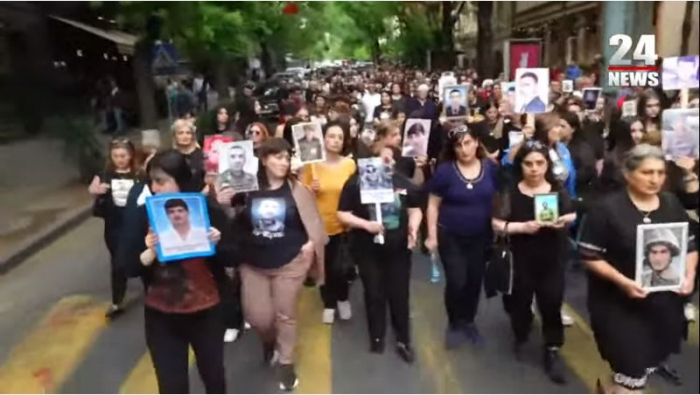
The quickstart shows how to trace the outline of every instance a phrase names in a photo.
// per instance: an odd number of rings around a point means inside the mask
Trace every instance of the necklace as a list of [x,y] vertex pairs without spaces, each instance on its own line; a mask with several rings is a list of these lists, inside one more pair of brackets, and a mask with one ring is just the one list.
[[474,183],[476,183],[480,181],[483,177],[483,162],[479,170],[479,173],[476,178],[470,179],[465,176],[462,172],[457,164],[457,162],[454,162],[454,166],[457,173],[465,184],[467,189],[472,190],[474,187]]
[[652,221],[649,217],[653,210],[651,211],[645,211],[647,212],[638,209],[638,210],[643,216],[642,222],[646,224],[648,224],[652,222]]

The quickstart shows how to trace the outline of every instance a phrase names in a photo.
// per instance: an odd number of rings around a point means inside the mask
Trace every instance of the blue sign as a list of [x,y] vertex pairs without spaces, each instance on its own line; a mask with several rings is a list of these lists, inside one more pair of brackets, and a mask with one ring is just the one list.
[[168,43],[158,42],[154,44],[152,52],[152,68],[155,75],[164,75],[177,74],[179,67],[180,55],[174,45]]

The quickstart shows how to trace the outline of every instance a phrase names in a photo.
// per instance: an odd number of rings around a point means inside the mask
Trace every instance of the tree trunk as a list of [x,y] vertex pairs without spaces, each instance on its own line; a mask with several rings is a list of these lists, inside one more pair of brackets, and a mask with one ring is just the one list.
[[272,59],[269,48],[265,40],[261,40],[260,44],[261,50],[260,60],[261,62],[261,66],[264,71],[267,78],[271,77],[273,73],[273,65]]
[[477,24],[478,28],[477,33],[477,72],[482,79],[495,77],[493,74],[493,56],[492,45],[493,37],[491,21],[493,6],[493,2],[477,2]]
[[375,65],[378,65],[380,61],[381,57],[381,52],[380,45],[378,39],[374,38],[372,43],[371,52],[372,58]]
[[682,27],[682,32],[680,54],[681,56],[688,55],[689,47],[689,39],[691,31],[691,27],[692,11],[695,2],[691,1],[685,1],[685,10],[683,22]]
[[158,126],[158,117],[156,109],[155,96],[155,86],[151,66],[151,53],[153,41],[147,39],[143,39],[136,42],[133,63],[133,71],[136,84],[137,97],[139,104],[140,124],[143,129],[156,129]]
[[227,70],[227,62],[223,59],[218,59],[214,61],[214,86],[219,96],[219,103],[223,102],[229,99],[229,80]]
[[453,68],[455,64],[454,39],[454,30],[455,18],[452,16],[453,6],[451,1],[442,1],[442,30],[441,48],[445,58],[445,66],[449,68]]

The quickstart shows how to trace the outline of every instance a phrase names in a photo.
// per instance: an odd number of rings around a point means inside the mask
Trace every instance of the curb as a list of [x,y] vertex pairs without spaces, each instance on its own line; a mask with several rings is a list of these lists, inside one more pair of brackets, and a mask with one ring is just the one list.
[[0,256],[0,275],[4,275],[12,269],[16,267],[28,258],[61,236],[87,219],[91,216],[93,203],[89,202],[78,207],[61,216],[55,221],[34,235],[30,239],[22,241],[18,246],[12,249],[4,256]]

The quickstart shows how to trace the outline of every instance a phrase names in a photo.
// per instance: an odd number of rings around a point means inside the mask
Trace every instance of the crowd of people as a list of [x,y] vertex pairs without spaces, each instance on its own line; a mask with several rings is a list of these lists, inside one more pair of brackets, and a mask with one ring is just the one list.
[[[565,385],[567,377],[560,353],[571,318],[561,314],[565,290],[565,271],[569,265],[585,265],[589,274],[588,307],[598,349],[615,374],[597,383],[607,393],[642,392],[648,375],[658,372],[675,376],[665,360],[679,348],[694,313],[688,301],[696,285],[696,222],[687,213],[698,209],[698,158],[667,159],[660,148],[661,112],[678,104],[658,90],[626,90],[619,95],[639,100],[636,117],[621,117],[621,100],[603,95],[592,111],[585,108],[580,90],[595,85],[595,75],[578,77],[574,92],[562,92],[563,72],[552,77],[547,111],[536,115],[515,112],[498,80],[482,79],[472,70],[455,72],[453,79],[467,94],[465,107],[443,101],[441,76],[388,64],[369,69],[342,68],[323,78],[313,77],[302,86],[284,84],[278,92],[279,121],[271,125],[262,120],[251,84],[246,84],[231,105],[222,105],[195,118],[190,111],[172,125],[170,147],[140,147],[122,138],[111,142],[106,173],[95,177],[88,190],[96,197],[94,214],[105,220],[105,240],[111,257],[112,305],[106,315],[113,318],[122,312],[127,278],[140,277],[145,288],[145,334],[161,392],[188,393],[188,345],[193,348],[206,392],[225,393],[223,342],[234,341],[247,322],[261,339],[263,362],[276,367],[281,390],[292,390],[300,382],[294,370],[298,298],[304,285],[317,285],[324,308],[320,321],[328,325],[354,316],[348,293],[357,272],[362,284],[370,353],[384,353],[388,307],[398,357],[410,364],[415,358],[411,337],[409,294],[412,254],[438,253],[445,273],[444,307],[446,312],[445,347],[452,349],[468,342],[480,346],[486,339],[477,326],[478,309],[496,236],[507,238],[513,260],[512,287],[501,297],[512,327],[514,357],[520,359],[536,313],[541,317],[543,368],[551,381]],[[161,264],[155,251],[159,239],[150,228],[143,202],[147,196],[171,192],[200,192],[206,196],[211,226],[206,237],[217,246],[215,256]],[[649,223],[688,223],[691,235],[686,246],[685,280],[679,291],[647,293],[635,280],[635,249],[637,226]],[[200,146],[205,136],[228,135],[235,141],[251,140],[259,163],[258,190],[244,193],[218,182],[217,170],[210,167]],[[377,156],[390,171],[394,202],[363,205],[358,160]],[[294,148],[293,125],[315,121],[323,127],[323,161],[302,165]],[[404,125],[412,119],[430,120],[426,154],[403,155]],[[554,195],[557,217],[547,224],[536,219],[535,199],[540,195]],[[251,210],[261,201],[285,207],[283,218],[258,218]],[[462,94],[457,88],[448,97]]]

